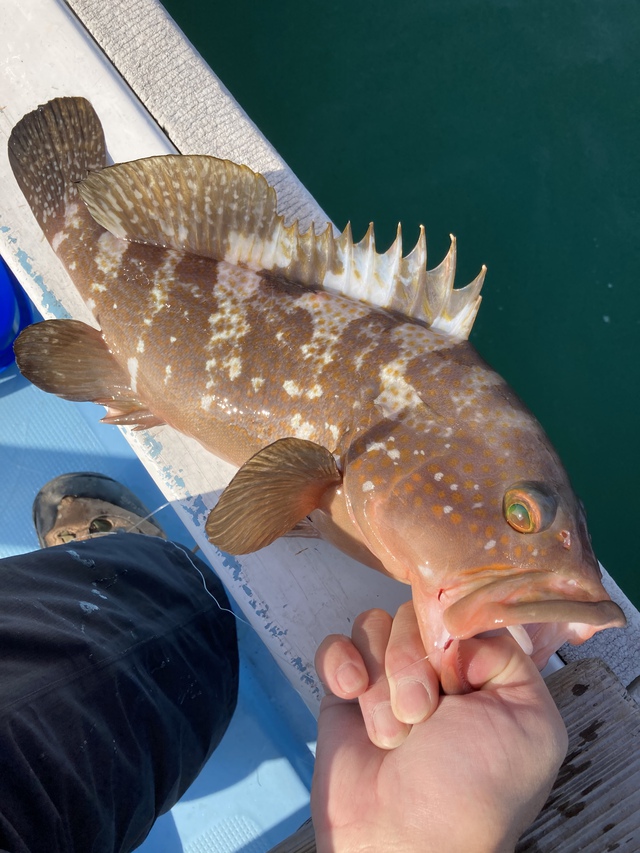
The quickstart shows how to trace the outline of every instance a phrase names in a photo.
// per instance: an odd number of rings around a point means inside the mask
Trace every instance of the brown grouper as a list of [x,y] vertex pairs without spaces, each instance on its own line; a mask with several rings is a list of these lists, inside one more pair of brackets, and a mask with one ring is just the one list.
[[91,105],[82,98],[60,98],[26,115],[13,130],[8,148],[13,172],[38,222],[95,317],[100,331],[74,320],[52,320],[29,327],[15,344],[19,369],[39,387],[70,400],[91,400],[107,406],[106,422],[149,428],[164,422],[199,440],[212,453],[242,467],[207,519],[207,535],[218,548],[236,554],[251,552],[294,530],[318,534],[362,562],[410,585],[425,646],[437,669],[441,651],[452,641],[507,627],[541,666],[564,641],[580,643],[602,628],[625,625],[624,615],[604,591],[581,505],[556,454],[538,422],[467,341],[478,306],[484,271],[464,289],[454,289],[455,243],[440,266],[427,272],[424,231],[412,253],[403,258],[401,235],[384,255],[376,252],[372,228],[354,245],[349,227],[338,237],[331,228],[303,233],[278,215],[275,191],[247,167],[205,156],[156,157],[107,167],[103,129]]

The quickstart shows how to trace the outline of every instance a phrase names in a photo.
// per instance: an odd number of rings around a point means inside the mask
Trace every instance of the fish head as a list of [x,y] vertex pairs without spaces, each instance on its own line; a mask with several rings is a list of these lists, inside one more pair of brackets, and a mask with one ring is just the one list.
[[621,608],[611,601],[602,584],[600,567],[592,548],[584,510],[556,453],[539,424],[503,383],[494,382],[490,400],[483,407],[492,417],[434,417],[427,411],[421,413],[422,429],[416,411],[396,420],[382,422],[352,444],[343,478],[349,511],[360,534],[389,575],[410,585],[426,650],[434,654],[453,641],[509,627],[541,668],[563,642],[582,643],[600,629],[626,624]]

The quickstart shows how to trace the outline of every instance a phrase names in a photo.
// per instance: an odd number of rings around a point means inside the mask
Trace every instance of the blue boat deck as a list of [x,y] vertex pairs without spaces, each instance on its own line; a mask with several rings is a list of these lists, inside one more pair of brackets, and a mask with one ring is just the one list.
[[[243,621],[238,622],[241,656],[241,683],[238,707],[227,734],[198,779],[175,808],[159,820],[140,850],[146,853],[214,852],[219,853],[263,853],[297,828],[309,815],[309,793],[313,763],[312,747],[315,736],[315,721],[252,629]],[[92,404],[72,404],[40,391],[21,377],[14,364],[0,374],[0,499],[4,508],[0,526],[0,557],[18,554],[39,548],[31,518],[32,499],[43,484],[60,473],[93,469],[126,483],[152,510],[165,504],[164,497],[118,430],[99,424],[102,409]],[[192,548],[194,543],[170,505],[156,513],[158,519],[170,537]]]

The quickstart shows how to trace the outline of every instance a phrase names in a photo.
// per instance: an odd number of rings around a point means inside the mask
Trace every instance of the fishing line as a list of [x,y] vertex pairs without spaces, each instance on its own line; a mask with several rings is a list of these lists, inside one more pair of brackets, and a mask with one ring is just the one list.
[[199,575],[202,581],[202,584],[205,591],[213,600],[221,611],[229,613],[235,617],[240,622],[250,627],[250,623],[238,615],[233,610],[223,607],[207,587],[205,578],[202,572],[195,563],[186,549],[176,543],[169,540],[162,540],[168,545],[172,546],[184,554],[189,562]]
[[144,522],[149,520],[156,513],[170,506],[170,502],[166,502],[159,506],[137,522],[126,529],[126,532],[130,532],[135,530]]
[[[229,613],[238,621],[252,628],[250,623],[230,609],[224,608],[207,587],[205,578],[202,572],[195,563],[189,553],[181,546],[169,540],[162,540],[184,554],[201,579],[205,591],[213,600],[221,611]],[[533,651],[533,645],[530,637],[522,625],[506,626],[510,634],[527,655],[531,655]],[[419,662],[429,660],[430,654],[425,655],[409,663],[397,670],[383,676],[388,681],[396,677]],[[170,506],[170,502],[165,502],[127,529],[127,533],[133,531],[143,522],[149,520],[153,515]],[[273,651],[270,652],[282,660],[288,662],[288,658]],[[318,677],[318,682],[326,691],[327,685]]]

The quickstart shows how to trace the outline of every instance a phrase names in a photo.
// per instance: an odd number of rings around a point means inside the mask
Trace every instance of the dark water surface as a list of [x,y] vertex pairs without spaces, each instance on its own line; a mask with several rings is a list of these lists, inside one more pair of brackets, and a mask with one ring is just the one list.
[[636,0],[417,0],[321,3],[189,0],[163,0],[164,5],[220,78],[340,228],[350,219],[357,240],[374,220],[379,248],[385,250],[402,220],[407,248],[416,240],[419,223],[426,225],[432,267],[445,255],[450,231],[458,236],[458,286],[469,282],[485,262],[488,268],[484,299],[472,338],[479,351],[506,378],[539,418],[556,446],[585,505],[597,555],[640,607],[638,540],[640,524],[640,9]]

